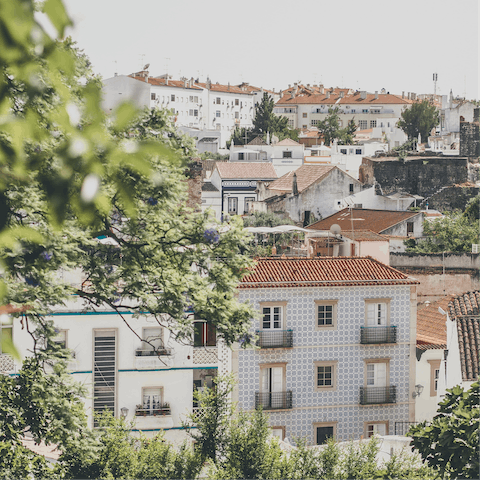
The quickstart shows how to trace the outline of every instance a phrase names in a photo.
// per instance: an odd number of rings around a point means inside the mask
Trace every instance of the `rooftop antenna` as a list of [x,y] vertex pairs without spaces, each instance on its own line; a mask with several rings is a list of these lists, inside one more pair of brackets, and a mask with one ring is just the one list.
[[169,57],[165,57],[166,62],[165,63],[165,69],[167,77],[168,79],[168,70],[169,62],[170,58]]
[[138,55],[142,58],[139,60],[141,60],[140,62],[142,66],[143,66],[145,62],[144,63],[145,54],[140,54]]
[[114,61],[115,67],[114,76],[117,76],[118,74],[118,65],[117,60]]
[[438,74],[437,73],[433,73],[434,90],[434,95],[436,95],[437,87]]

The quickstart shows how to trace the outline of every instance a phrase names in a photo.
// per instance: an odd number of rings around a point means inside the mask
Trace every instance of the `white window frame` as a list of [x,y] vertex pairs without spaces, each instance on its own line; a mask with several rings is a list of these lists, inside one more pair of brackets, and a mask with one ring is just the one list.
[[[379,359],[365,359],[365,370],[364,387],[386,387],[390,386],[390,358],[381,358]],[[380,368],[374,368],[378,365],[385,365],[385,372],[384,381],[385,385],[381,385],[381,379],[382,377],[381,373]],[[373,376],[371,375],[372,369],[368,367],[373,365]]]
[[375,434],[382,435],[381,433],[378,433],[378,425],[383,425],[385,429],[385,434],[383,435],[388,435],[389,433],[389,421],[387,420],[385,421],[370,421],[364,422],[364,438],[368,439],[375,435]]
[[[315,330],[323,330],[327,329],[334,330],[337,328],[337,312],[338,300],[315,300]],[[319,324],[320,318],[320,311],[321,307],[331,307],[332,311],[332,324]]]
[[[391,298],[377,298],[375,299],[365,299],[365,327],[382,326],[390,326],[391,302]],[[384,305],[385,312],[383,314],[379,308],[380,305]],[[384,318],[384,323],[378,323],[379,318],[382,321]],[[373,304],[373,309],[371,308]]]
[[[314,391],[335,391],[337,388],[337,382],[338,360],[327,360],[325,361],[318,361],[314,362]],[[320,373],[324,375],[325,384],[319,386],[319,377]]]
[[[261,302],[260,305],[261,311],[260,330],[285,330],[286,324],[286,313],[287,301],[281,302]],[[269,309],[270,322],[269,323],[274,326],[265,327],[264,319],[266,314],[264,311],[265,309]],[[280,318],[279,319],[279,326],[275,328],[275,309],[279,309]]]
[[143,386],[142,389],[142,393],[141,400],[142,410],[146,409],[146,404],[145,398],[148,394],[149,397],[154,397],[155,393],[148,393],[154,391],[158,391],[159,400],[159,406],[154,409],[153,398],[150,398],[149,406],[147,412],[144,413],[149,416],[153,416],[154,410],[158,410],[163,406],[164,402],[164,386]]
[[367,129],[368,127],[368,121],[366,120],[359,120],[358,127],[361,130]]

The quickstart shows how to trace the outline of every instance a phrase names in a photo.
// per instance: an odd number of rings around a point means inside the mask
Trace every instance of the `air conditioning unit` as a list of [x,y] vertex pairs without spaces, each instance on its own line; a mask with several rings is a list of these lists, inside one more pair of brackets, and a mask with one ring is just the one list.
[[472,244],[472,253],[480,253],[480,244]]

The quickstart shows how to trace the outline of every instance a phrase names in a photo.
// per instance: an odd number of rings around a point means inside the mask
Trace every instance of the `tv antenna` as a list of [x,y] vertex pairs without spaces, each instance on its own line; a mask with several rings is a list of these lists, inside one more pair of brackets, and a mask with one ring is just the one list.
[[434,90],[434,95],[436,95],[437,83],[438,78],[438,74],[437,73],[433,73]]

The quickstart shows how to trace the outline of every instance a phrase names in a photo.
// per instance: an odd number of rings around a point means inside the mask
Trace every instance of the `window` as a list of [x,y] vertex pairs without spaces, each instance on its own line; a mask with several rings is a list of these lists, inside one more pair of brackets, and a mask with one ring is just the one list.
[[260,364],[260,391],[256,396],[256,407],[261,406],[265,409],[281,409],[292,408],[292,399],[291,392],[286,392],[286,363],[274,363],[272,364]]
[[235,105],[238,106],[239,104],[239,99],[235,99]]
[[320,423],[314,423],[314,432],[316,444],[319,445],[324,444],[330,438],[335,438],[336,434],[336,422],[324,422]]
[[252,203],[253,202],[255,201],[255,197],[245,197],[244,202],[244,213],[247,214],[248,214]]
[[67,347],[67,330],[58,330],[56,334],[53,338],[52,341],[59,346],[64,349],[68,348]]
[[441,360],[439,359],[435,359],[431,360],[427,360],[430,365],[430,396],[436,396],[437,394],[440,369]]
[[175,96],[173,93],[171,96],[171,101],[175,101]]
[[389,359],[374,359],[370,360],[365,360],[366,364],[366,377],[365,381],[367,387],[384,387],[388,386],[389,382]]
[[292,152],[290,151],[283,151],[283,158],[292,158]]
[[292,119],[288,119],[288,126],[291,128],[295,127],[294,126],[294,120]]
[[352,195],[354,192],[354,184],[349,184],[349,191]]
[[377,121],[375,120],[370,120],[370,128],[376,128],[377,124]]
[[365,299],[366,311],[366,327],[385,326],[389,324],[390,306],[390,299]]
[[238,213],[238,198],[236,197],[229,197],[228,200],[228,213],[232,215],[237,215]]
[[344,148],[340,149],[340,153],[343,154],[345,154],[346,156],[347,152],[347,149],[342,149]]
[[307,129],[308,125],[304,124],[306,125],[302,125],[303,130],[304,129]]
[[362,109],[362,113],[368,113],[369,112],[368,109]]
[[221,112],[220,111],[216,111],[216,117],[219,118],[221,117]]
[[243,152],[239,152],[238,155],[238,160],[242,160],[246,159],[244,157],[245,154]]
[[137,352],[137,356],[149,356],[158,355],[164,346],[163,337],[163,331],[162,327],[158,326],[154,327],[143,328],[142,334],[142,338],[146,342],[142,342],[141,347]]
[[302,118],[307,118],[307,113],[303,113],[302,116]]
[[142,390],[142,408],[137,408],[136,415],[143,415],[150,416],[159,414],[163,406],[163,387],[143,387]]
[[282,302],[278,303],[262,302],[260,305],[262,309],[262,329],[282,329],[284,326],[284,318],[287,302]]
[[203,321],[194,321],[194,347],[207,346],[216,346],[216,328],[212,325],[207,322]]
[[381,436],[387,435],[388,431],[388,421],[374,421],[372,422],[365,422],[365,436],[366,438],[370,438],[374,435],[383,435]]
[[2,353],[1,344],[2,346],[2,340],[13,342],[13,317],[9,316],[7,316],[5,322],[6,323],[0,323],[0,353]]
[[332,390],[336,389],[336,379],[337,361],[328,360],[330,361],[320,361],[314,362],[315,370],[314,389],[315,391]]
[[235,118],[238,119],[239,117],[239,112],[235,112]]
[[285,426],[271,426],[273,427],[269,427],[272,435],[277,437],[281,440],[284,440],[285,436]]
[[156,93],[151,93],[151,100],[156,100]]
[[368,128],[367,125],[367,120],[359,120],[358,126],[360,130],[366,129]]
[[407,222],[407,235],[410,234],[412,234],[413,236],[414,230],[414,223],[412,222]]
[[311,120],[311,126],[317,126],[319,122],[319,120]]
[[221,104],[221,100],[220,97],[216,97],[216,104]]
[[360,155],[362,154],[362,149],[360,148],[355,150],[355,154]]
[[337,306],[337,300],[329,300],[327,301],[315,301],[316,313],[316,329],[318,330],[328,328],[336,328]]

